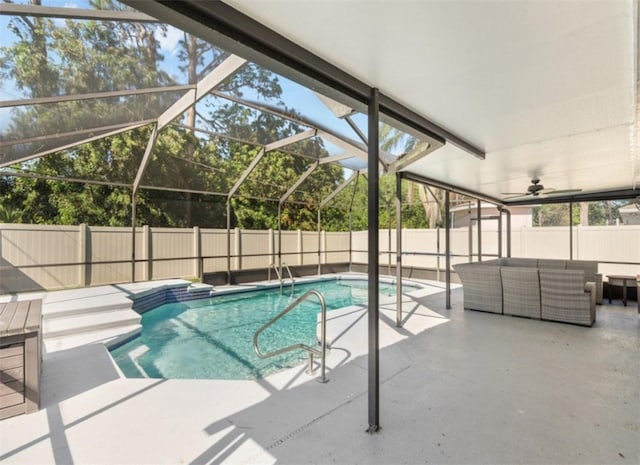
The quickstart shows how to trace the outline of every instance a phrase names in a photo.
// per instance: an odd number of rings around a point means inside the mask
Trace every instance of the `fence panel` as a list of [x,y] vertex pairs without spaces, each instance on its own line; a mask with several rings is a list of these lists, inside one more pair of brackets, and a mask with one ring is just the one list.
[[302,258],[302,265],[318,265],[318,252],[320,244],[318,232],[303,231],[301,232],[302,238]]
[[6,293],[27,290],[52,289],[59,289],[78,286],[81,282],[82,267],[78,265],[34,267],[28,267],[34,265],[51,265],[61,263],[78,263],[81,259],[81,253],[80,226],[25,225],[1,224],[0,251],[2,275],[0,282],[0,292]]
[[[88,227],[88,249],[90,253],[88,259],[92,262],[123,261],[120,263],[91,264],[87,284],[96,285],[127,282],[131,281],[132,269],[131,265],[132,233],[131,228],[101,227]],[[143,244],[144,240],[142,229],[136,228],[136,258],[140,259],[147,258],[142,252],[145,248]],[[144,279],[145,263],[138,263],[136,267],[136,276],[140,279]]]
[[[299,257],[298,253],[299,249],[298,242],[299,239],[297,231],[281,231],[282,236],[281,240],[282,246],[282,262],[292,266],[300,264],[299,261]],[[276,235],[277,238],[277,232]]]
[[353,246],[352,261],[355,263],[368,263],[368,256],[367,252],[368,248],[368,231],[354,231],[352,234],[352,248]]
[[[183,259],[180,257],[194,257],[194,234],[193,229],[163,228],[150,228],[151,232],[152,266],[151,279],[163,279],[181,277],[195,277],[195,272],[196,260],[192,259]],[[163,259],[177,259],[175,260],[161,260]]]
[[[325,258],[324,263],[332,263],[349,262],[349,232],[326,232]],[[331,252],[334,251],[338,251],[343,250],[346,252]]]
[[[226,229],[200,229],[201,245],[201,255],[204,257],[221,257],[219,258],[207,258],[203,259],[203,273],[227,271],[227,233]],[[234,231],[231,231],[231,239],[234,240]]]
[[273,258],[269,255],[253,257],[247,255],[262,254],[269,254],[271,249],[270,239],[268,231],[248,230],[243,230],[240,232],[241,242],[240,248],[242,256],[241,269],[246,269],[267,268],[270,264],[274,262]]

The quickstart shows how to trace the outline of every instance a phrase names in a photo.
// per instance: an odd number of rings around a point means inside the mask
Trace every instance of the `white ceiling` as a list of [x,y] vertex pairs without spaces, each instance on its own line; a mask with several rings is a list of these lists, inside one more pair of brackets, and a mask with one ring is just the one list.
[[637,0],[573,1],[451,1],[261,0],[225,0],[230,5],[440,125],[487,152],[482,162],[450,144],[406,168],[412,172],[501,199],[501,192],[524,192],[531,178],[538,175],[546,187],[592,191],[640,188],[640,155],[638,150],[637,47]]

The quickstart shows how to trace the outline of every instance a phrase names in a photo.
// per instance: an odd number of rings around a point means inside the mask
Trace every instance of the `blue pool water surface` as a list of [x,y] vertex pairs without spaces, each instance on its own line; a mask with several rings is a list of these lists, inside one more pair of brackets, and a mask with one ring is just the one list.
[[[258,329],[295,299],[310,289],[317,289],[325,298],[328,311],[352,305],[364,304],[367,300],[367,282],[363,280],[331,280],[297,285],[292,296],[287,286],[281,294],[280,289],[260,290],[185,302],[166,304],[142,314],[142,331],[140,336],[112,351],[113,358],[126,376],[132,378],[144,377],[178,379],[256,379],[299,364],[308,357],[305,351],[297,351],[262,360],[253,352],[253,336]],[[311,346],[316,345],[316,324],[320,306],[315,297],[311,297],[261,334],[258,344],[264,353],[292,344],[301,342]],[[395,295],[395,285],[380,283],[381,295]],[[403,289],[408,292],[418,287],[404,285]]]

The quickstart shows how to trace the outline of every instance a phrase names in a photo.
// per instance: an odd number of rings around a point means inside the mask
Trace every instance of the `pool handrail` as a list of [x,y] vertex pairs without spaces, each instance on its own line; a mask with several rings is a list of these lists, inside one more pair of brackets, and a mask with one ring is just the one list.
[[[290,304],[283,310],[257,330],[253,339],[253,347],[256,354],[259,358],[264,359],[295,350],[305,350],[309,356],[309,373],[313,372],[313,355],[321,357],[321,374],[318,381],[324,383],[328,382],[326,375],[326,306],[325,299],[319,291],[315,290],[309,290]],[[321,306],[321,331],[320,350],[314,348],[302,343],[294,344],[265,354],[261,352],[258,346],[258,339],[260,334],[274,323],[299,305],[304,301],[313,296],[317,297]]]
[[280,270],[276,267],[275,263],[271,263],[268,269],[268,281],[271,281],[271,270],[272,268],[275,272],[280,284],[280,292],[282,293],[283,286],[284,280],[282,277],[282,268],[286,269],[290,279],[291,283],[291,293],[293,294],[295,282],[290,269],[288,265],[283,262],[280,267]]
[[275,263],[271,263],[269,266],[268,271],[268,281],[271,281],[271,270],[273,269],[275,272],[279,282],[280,282],[280,286],[282,290],[282,280],[281,275],[278,268]]

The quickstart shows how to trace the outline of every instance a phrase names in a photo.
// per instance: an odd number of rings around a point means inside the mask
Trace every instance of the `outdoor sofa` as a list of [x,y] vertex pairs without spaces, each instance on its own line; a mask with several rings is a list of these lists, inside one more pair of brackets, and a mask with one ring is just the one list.
[[578,324],[590,326],[595,322],[595,306],[598,299],[598,286],[602,287],[602,277],[597,272],[597,262],[553,260],[526,258],[505,258],[475,263],[464,263],[453,266],[463,284],[464,308],[502,314]]

